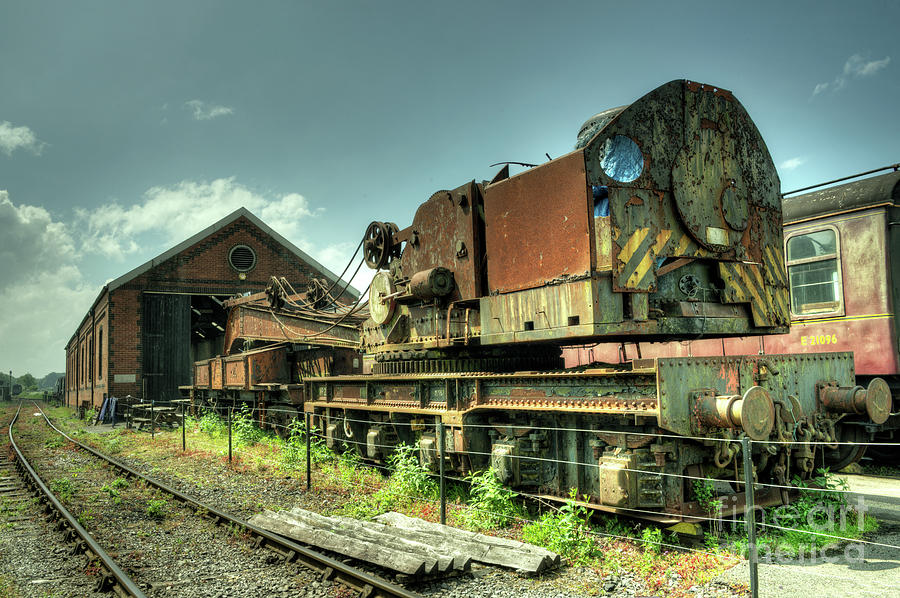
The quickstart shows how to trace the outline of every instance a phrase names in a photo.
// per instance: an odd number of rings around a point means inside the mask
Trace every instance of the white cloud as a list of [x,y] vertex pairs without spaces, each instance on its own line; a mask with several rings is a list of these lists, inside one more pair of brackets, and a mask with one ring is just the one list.
[[77,265],[76,243],[66,225],[53,219],[49,212],[38,206],[14,205],[6,191],[0,190],[0,231],[0,259],[4,265],[4,275],[0,279],[0,312],[6,315],[0,319],[0,337],[8,342],[0,343],[0,363],[18,375],[29,372],[39,378],[51,371],[63,371],[65,345],[100,288],[87,283]]
[[844,65],[842,72],[831,82],[818,83],[813,90],[813,96],[829,91],[836,92],[846,87],[849,83],[851,79],[872,76],[888,66],[891,60],[890,55],[880,60],[867,60],[859,54],[854,54],[848,58]]
[[153,187],[146,192],[141,203],[126,207],[116,203],[107,204],[90,211],[80,209],[76,211],[80,227],[84,232],[82,248],[88,252],[98,253],[119,260],[148,247],[148,234],[157,238],[149,243],[157,247],[161,242],[167,246],[178,243],[202,230],[240,207],[245,207],[285,237],[292,238],[300,236],[300,221],[315,214],[303,196],[293,193],[272,197],[254,191],[238,183],[232,177],[206,182],[183,181],[173,186]]
[[345,280],[350,279],[351,284],[356,290],[363,292],[371,282],[376,272],[370,269],[364,264],[357,270],[357,265],[362,261],[362,250],[357,254],[345,274],[341,276],[350,261],[357,243],[347,241],[329,245],[323,248],[314,247],[312,243],[302,242],[298,244],[302,250],[310,255],[335,274]]
[[0,232],[0,261],[3,265],[4,274],[0,279],[0,290],[5,290],[11,285],[16,286],[21,280],[26,280],[35,272],[47,271],[63,265],[72,264],[75,257],[75,242],[63,223],[53,221],[48,211],[41,207],[25,205],[16,206],[10,199],[7,191],[0,189]]
[[[321,249],[303,239],[303,228],[318,213],[301,194],[293,193],[274,195],[251,190],[229,177],[208,182],[184,181],[175,185],[154,187],[147,191],[138,204],[127,206],[111,203],[92,210],[78,209],[73,223],[58,222],[43,207],[14,204],[6,191],[0,190],[0,261],[5,266],[0,281],[0,313],[16,316],[0,318],[0,338],[14,341],[0,344],[0,366],[14,369],[17,376],[27,371],[39,377],[50,371],[61,371],[64,363],[64,347],[102,287],[101,278],[115,278],[126,270],[120,263],[127,255],[142,262],[204,229],[239,207],[245,207],[335,273],[340,275],[356,244],[344,241]],[[92,267],[104,263],[98,256],[115,259],[96,275],[97,281],[88,280],[81,268],[83,259],[92,259]],[[364,266],[352,282],[357,289],[365,289],[374,273]]]
[[210,120],[219,117],[233,114],[233,109],[226,106],[212,104],[196,99],[185,102],[185,107],[191,109],[195,120]]
[[18,149],[26,150],[36,155],[40,154],[46,144],[38,140],[36,136],[32,130],[26,126],[13,126],[9,121],[0,122],[0,150],[8,156]]
[[779,169],[789,171],[794,170],[806,162],[806,158],[795,157],[784,161],[779,164]]
[[867,61],[861,56],[857,54],[850,57],[845,64],[843,72],[844,76],[869,76],[874,74],[886,67],[890,62],[890,57],[888,56],[880,60],[871,61]]

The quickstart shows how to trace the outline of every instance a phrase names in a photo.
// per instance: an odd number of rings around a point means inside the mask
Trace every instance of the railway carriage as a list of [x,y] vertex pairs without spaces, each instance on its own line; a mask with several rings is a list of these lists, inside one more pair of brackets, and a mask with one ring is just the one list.
[[[842,442],[863,442],[873,439],[892,440],[900,424],[900,353],[898,349],[900,285],[900,217],[900,172],[895,166],[891,172],[783,199],[784,229],[784,253],[789,284],[791,329],[784,334],[724,339],[699,339],[672,343],[600,344],[566,350],[566,362],[569,367],[597,360],[615,362],[626,361],[633,357],[714,356],[766,353],[811,354],[825,352],[853,352],[857,385],[865,386],[877,377],[886,380],[892,393],[891,417],[882,424],[875,424],[864,414],[851,414],[843,418],[838,426],[838,436]],[[861,459],[867,448],[842,445],[827,452],[829,466],[838,469]]]

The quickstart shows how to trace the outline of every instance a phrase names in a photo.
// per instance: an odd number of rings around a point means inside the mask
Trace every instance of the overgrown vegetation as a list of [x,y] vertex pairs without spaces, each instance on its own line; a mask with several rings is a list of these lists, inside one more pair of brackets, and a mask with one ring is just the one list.
[[810,480],[805,481],[796,476],[791,482],[800,489],[799,495],[791,504],[767,509],[765,513],[765,522],[791,530],[764,528],[758,540],[761,552],[792,557],[811,555],[840,540],[826,536],[834,536],[844,539],[854,539],[878,528],[877,520],[860,512],[848,500],[847,491],[849,487],[846,481],[836,477],[825,468],[816,470],[817,475]]
[[469,493],[468,507],[463,513],[461,518],[468,527],[477,530],[489,530],[507,526],[517,517],[522,517],[524,513],[522,506],[514,501],[516,493],[501,484],[497,478],[492,468],[484,471],[471,473],[466,479],[470,486]]
[[561,508],[544,514],[536,521],[525,526],[522,531],[524,541],[543,547],[558,553],[571,564],[586,565],[599,558],[601,553],[593,535],[589,524],[590,514],[587,508],[576,503],[577,492],[572,488],[569,498]]
[[[641,526],[624,519],[595,513],[578,502],[588,500],[573,493],[563,505],[539,516],[530,513],[516,493],[501,485],[491,470],[469,475],[465,485],[448,481],[448,523],[477,531],[492,530],[538,544],[562,554],[569,563],[614,573],[623,568],[640,574],[650,590],[668,595],[681,595],[692,585],[703,584],[735,560],[730,552],[746,548],[742,526],[731,530],[732,534],[709,534],[709,554],[673,552],[666,545],[679,545],[678,539],[654,526]],[[366,519],[391,509],[434,521],[438,519],[437,481],[433,473],[420,464],[416,446],[401,446],[394,449],[386,461],[389,477],[368,466],[355,450],[333,453],[317,433],[310,438],[314,490],[308,497],[327,496],[326,504],[338,505],[334,513]],[[241,449],[228,469],[233,472],[249,472],[292,484],[303,484],[303,475],[296,475],[305,469],[307,431],[302,420],[292,419],[283,438],[255,426],[250,408],[236,410],[232,423],[234,446]],[[173,468],[163,459],[174,454],[199,461],[206,459],[220,467],[228,430],[226,420],[210,410],[187,420],[188,452],[181,453],[181,430],[158,434],[156,443],[145,442],[142,434],[123,433],[119,438],[128,455],[144,459],[168,473],[196,483],[215,484],[188,469]],[[846,503],[838,482],[822,471],[812,483],[835,491],[825,492],[810,489],[793,505],[798,509],[790,522],[783,513],[779,525],[797,527],[810,516],[816,525],[828,524],[828,511],[815,510],[824,500],[835,507],[836,519],[840,523],[840,507]],[[693,495],[707,514],[716,518],[723,506],[711,481],[692,482]],[[815,541],[818,547],[832,541],[792,532],[797,539],[777,530],[760,531],[760,547]],[[849,504],[845,512],[849,528],[859,523]],[[269,508],[268,498],[255,497],[252,507]],[[165,503],[146,507],[164,514]],[[869,518],[863,520],[864,532],[874,524]],[[91,442],[107,442],[90,435]],[[769,509],[766,522],[774,522]]]

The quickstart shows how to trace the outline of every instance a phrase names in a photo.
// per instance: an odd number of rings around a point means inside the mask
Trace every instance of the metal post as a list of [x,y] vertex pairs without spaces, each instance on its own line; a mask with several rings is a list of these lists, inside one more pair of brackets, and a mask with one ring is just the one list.
[[306,436],[306,480],[307,492],[311,489],[311,419],[309,412],[305,412]]
[[155,430],[154,407],[154,402],[151,398],[150,405],[150,421],[151,435],[151,439],[155,439]]
[[440,487],[440,523],[446,526],[446,499],[445,476],[445,440],[444,425],[442,421],[438,421],[439,449],[439,465]]
[[232,460],[232,417],[233,407],[230,407],[228,411],[228,456],[229,464]]
[[181,403],[182,419],[182,451],[185,452],[186,450],[186,426],[185,407],[185,403]]
[[753,472],[751,460],[751,440],[746,436],[741,439],[742,445],[746,500],[745,515],[749,541],[750,590],[752,598],[758,598],[758,558],[755,523],[755,510],[753,476]]

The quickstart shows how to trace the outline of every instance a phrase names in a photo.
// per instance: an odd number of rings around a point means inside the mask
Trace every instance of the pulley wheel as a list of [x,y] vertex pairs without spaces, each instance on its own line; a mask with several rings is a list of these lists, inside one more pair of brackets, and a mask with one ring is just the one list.
[[391,256],[393,241],[393,231],[391,226],[386,223],[375,221],[370,224],[365,233],[363,246],[365,263],[372,269],[380,270],[387,264]]

